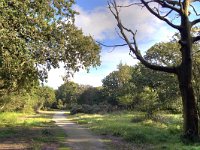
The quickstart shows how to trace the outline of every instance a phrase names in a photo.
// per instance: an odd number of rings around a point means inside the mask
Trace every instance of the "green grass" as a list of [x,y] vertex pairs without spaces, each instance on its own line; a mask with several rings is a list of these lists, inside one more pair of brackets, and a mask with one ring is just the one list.
[[147,149],[156,149],[161,150],[159,149],[174,150],[196,150],[200,149],[200,144],[197,143],[192,145],[186,145],[181,141],[182,125],[182,120],[181,115],[166,114],[166,113],[159,114],[159,118],[155,121],[150,119],[145,119],[143,113],[139,112],[119,112],[113,113],[103,115],[99,115],[95,114],[93,115],[79,114],[71,116],[70,119],[80,124],[84,124],[95,132],[99,134],[106,135],[110,135],[122,137],[124,139],[129,142],[140,145],[149,145]]
[[52,144],[52,143],[56,145],[56,147],[60,148],[64,148],[64,144],[63,143],[65,140],[67,136],[63,131],[63,130],[56,126],[52,120],[51,121],[52,115],[53,113],[32,114],[28,114],[11,112],[8,112],[4,113],[0,113],[0,141],[3,143],[7,141],[9,141],[11,144],[10,146],[12,147],[12,143],[28,143],[30,149],[40,149],[45,145]]

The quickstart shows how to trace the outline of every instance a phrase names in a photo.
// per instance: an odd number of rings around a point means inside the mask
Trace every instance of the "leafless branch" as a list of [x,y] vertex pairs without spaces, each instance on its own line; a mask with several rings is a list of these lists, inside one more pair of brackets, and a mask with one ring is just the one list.
[[200,36],[195,36],[197,37],[193,37],[193,43],[198,42],[196,41],[200,41]]
[[160,16],[159,14],[154,11],[153,10],[149,5],[147,1],[146,3],[144,0],[141,0],[141,1],[144,5],[149,11],[151,13],[159,19],[164,21],[169,25],[174,28],[178,30],[181,30],[181,26],[176,25],[174,24],[164,17]]
[[166,17],[172,13],[173,11],[174,10],[170,10],[169,12],[165,14],[166,15],[161,17]]
[[197,19],[192,22],[191,23],[192,27],[193,26],[197,24],[200,23],[200,18],[198,19]]
[[138,5],[142,7],[142,3],[132,3],[128,5],[117,5],[118,8],[121,8],[119,7],[123,8],[130,7],[134,5]]
[[95,42],[102,46],[107,47],[113,48],[117,47],[121,47],[129,45],[126,43],[122,44],[108,45],[105,44],[98,41]]
[[191,8],[192,8],[196,15],[196,16],[200,16],[200,13],[199,15],[195,8],[192,4],[190,4]]
[[162,6],[164,8],[168,8],[180,14],[180,9],[179,9],[176,7],[175,6],[177,5],[181,7],[181,2],[180,1],[175,4],[174,1],[168,0],[153,0]]
[[121,34],[116,30],[116,32],[121,39],[124,40],[125,40]]
[[[160,66],[152,64],[145,60],[141,54],[137,44],[136,35],[137,31],[135,32],[134,32],[130,29],[129,29],[124,26],[123,25],[120,19],[119,12],[117,5],[115,0],[108,2],[109,8],[111,12],[115,18],[118,24],[117,25],[122,35],[130,50],[142,64],[149,68],[154,70],[167,72],[170,73],[177,73],[177,67],[168,67]],[[130,41],[125,32],[125,31],[131,34],[133,39],[132,38],[133,42]]]

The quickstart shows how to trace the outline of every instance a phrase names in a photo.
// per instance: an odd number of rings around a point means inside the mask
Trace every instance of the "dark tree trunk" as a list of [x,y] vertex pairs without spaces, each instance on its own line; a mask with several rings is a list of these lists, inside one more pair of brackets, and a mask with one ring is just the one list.
[[184,129],[184,136],[186,139],[193,140],[197,138],[198,136],[198,116],[197,105],[192,84],[192,44],[191,29],[191,25],[187,13],[182,16],[181,24],[182,28],[181,32],[180,30],[181,36],[181,42],[180,40],[181,47],[180,52],[181,50],[182,58],[182,62],[178,69],[177,76],[178,74],[179,85],[182,98],[183,107]]
[[183,109],[184,127],[184,136],[186,139],[193,140],[197,138],[198,138],[198,116],[197,107],[196,103],[193,89],[192,84],[191,82],[186,82],[187,75],[183,74],[185,73],[180,73],[182,74],[178,75],[180,89],[182,97]]

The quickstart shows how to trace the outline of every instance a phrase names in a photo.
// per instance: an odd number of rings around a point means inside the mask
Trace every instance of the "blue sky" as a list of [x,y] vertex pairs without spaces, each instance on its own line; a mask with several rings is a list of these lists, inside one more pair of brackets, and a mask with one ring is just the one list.
[[[75,23],[78,27],[82,29],[85,35],[92,35],[94,39],[102,42],[108,44],[117,44],[122,43],[118,36],[116,32],[116,22],[112,15],[109,11],[107,7],[107,0],[76,0],[77,4],[73,7],[81,14],[75,17]],[[133,30],[137,30],[137,39],[139,44],[139,48],[143,51],[147,50],[151,46],[157,42],[169,40],[172,35],[174,34],[175,30],[171,30],[167,25],[154,17],[147,11],[138,7],[127,8],[121,11],[121,19],[125,26]],[[95,86],[101,86],[101,80],[107,75],[111,72],[117,69],[117,65],[121,62],[129,65],[133,65],[137,63],[129,54],[129,49],[126,47],[120,47],[115,49],[102,47],[101,54],[101,66],[96,68],[91,68],[89,74],[84,70],[82,70],[74,75],[74,76],[71,80],[80,84],[90,85]],[[62,68],[60,69],[54,69],[49,72],[49,77],[47,85],[56,89],[58,87],[63,83],[62,78],[66,71]],[[131,0],[118,0],[120,3],[125,5],[130,3]]]

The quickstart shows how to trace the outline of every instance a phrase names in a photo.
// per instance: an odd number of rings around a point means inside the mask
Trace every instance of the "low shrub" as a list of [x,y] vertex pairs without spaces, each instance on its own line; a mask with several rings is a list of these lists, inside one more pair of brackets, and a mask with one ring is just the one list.
[[83,104],[82,106],[82,110],[83,112],[81,113],[91,114],[96,112],[93,112],[93,107],[91,105]]
[[73,115],[79,113],[83,113],[83,109],[81,105],[76,105],[72,106],[72,107],[70,111],[70,114]]
[[82,113],[89,114],[100,113],[104,113],[111,112],[115,110],[110,104],[100,103],[102,104],[96,105],[98,104],[92,105],[85,104],[81,105],[77,105],[77,104],[72,106],[72,108],[70,110],[70,114],[74,115],[72,114]]

